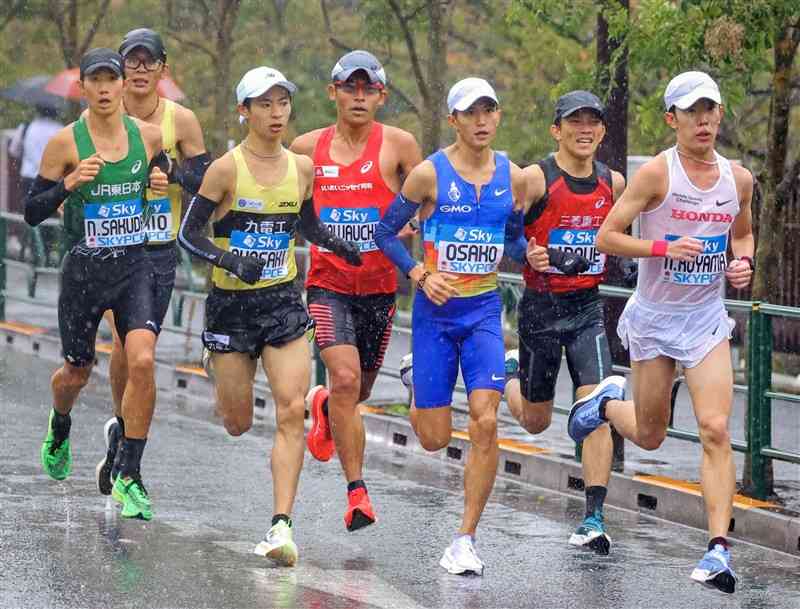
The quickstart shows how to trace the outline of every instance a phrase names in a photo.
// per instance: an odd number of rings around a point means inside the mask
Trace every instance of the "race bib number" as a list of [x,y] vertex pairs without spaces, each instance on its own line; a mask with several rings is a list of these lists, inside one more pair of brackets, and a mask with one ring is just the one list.
[[229,243],[229,251],[234,254],[242,256],[252,256],[262,258],[266,263],[262,271],[261,280],[279,279],[288,275],[289,270],[290,236],[286,233],[276,233],[272,234],[238,231],[232,231]]
[[437,253],[438,251],[437,270],[454,273],[465,274],[487,274],[496,272],[498,266],[502,258],[504,249],[504,232],[495,233],[481,228],[474,228],[446,225],[440,227],[438,234]]
[[[606,261],[606,255],[598,251],[595,246],[597,230],[570,229],[554,229],[549,232],[548,247],[563,251],[580,255],[587,259],[590,264],[589,269],[580,275],[599,275],[603,273]],[[548,268],[547,273],[558,274],[564,274],[553,266]]]
[[[320,215],[321,220],[333,234],[344,240],[353,242],[358,245],[360,252],[370,252],[378,250],[374,237],[376,227],[380,220],[380,213],[378,208],[322,208]],[[328,251],[323,248],[319,249],[323,251]]]
[[137,245],[145,243],[145,232],[142,214],[143,212],[141,199],[109,203],[87,203],[84,207],[84,228],[86,245],[90,248],[113,247],[121,247]]
[[172,218],[171,201],[167,198],[151,200],[148,205],[150,214],[146,226],[146,232],[148,241],[157,242],[169,241],[172,237]]
[[[703,252],[691,261],[679,261],[664,257],[662,280],[673,284],[706,286],[717,282],[724,274],[727,264],[727,234],[718,236],[706,237],[695,237],[703,243]],[[670,241],[675,241],[681,237],[677,235],[666,235],[665,240]]]

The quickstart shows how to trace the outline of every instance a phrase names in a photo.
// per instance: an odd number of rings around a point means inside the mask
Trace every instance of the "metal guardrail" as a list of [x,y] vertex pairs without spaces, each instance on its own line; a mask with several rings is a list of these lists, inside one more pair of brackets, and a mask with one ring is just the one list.
[[[800,405],[800,396],[772,389],[772,319],[776,317],[800,320],[800,308],[789,307],[757,302],[730,300],[725,299],[725,304],[728,311],[749,312],[747,331],[748,356],[747,385],[734,385],[734,391],[747,394],[748,414],[746,425],[746,442],[732,441],[732,448],[736,451],[751,454],[755,496],[765,500],[767,493],[767,468],[772,459],[800,465],[800,453],[779,449],[772,445],[772,400],[780,400],[795,406]],[[47,265],[47,258],[42,237],[38,230],[26,226],[21,215],[0,211],[0,320],[5,320],[5,302],[11,299],[37,305],[52,305],[36,298],[36,280],[39,275],[58,273],[58,267]],[[188,301],[204,299],[206,295],[194,279],[189,258],[181,250],[182,260],[181,264],[187,287],[175,290],[173,297],[173,326],[165,326],[165,330],[195,335],[183,322],[184,305]],[[30,233],[32,261],[8,259],[7,254],[8,223],[23,224]],[[500,273],[498,279],[503,294],[507,309],[515,305],[524,282],[520,274]],[[25,267],[29,272],[27,297],[9,293],[6,288],[7,266]],[[601,285],[599,289],[601,295],[607,298],[628,298],[634,290],[615,286]],[[700,443],[699,435],[695,432],[674,427],[671,418],[668,433],[669,437]],[[326,372],[318,351],[314,349],[316,383],[325,384]],[[296,247],[306,269],[309,261],[308,248]],[[59,220],[49,219],[42,224],[48,227],[60,227]],[[614,371],[628,374],[631,368],[614,365]],[[410,328],[395,326],[394,332],[411,334]],[[673,409],[679,383],[683,380],[679,377],[673,390]],[[385,370],[387,374],[399,379],[399,370]],[[566,408],[554,407],[555,412],[569,414]],[[463,385],[456,389],[465,392]]]

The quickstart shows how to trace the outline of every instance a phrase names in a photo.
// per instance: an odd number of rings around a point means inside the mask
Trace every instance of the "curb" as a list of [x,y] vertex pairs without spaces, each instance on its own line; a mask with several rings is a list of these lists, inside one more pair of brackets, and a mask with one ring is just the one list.
[[[705,510],[698,483],[645,474],[631,475],[612,472],[606,501],[609,505],[703,530],[706,526]],[[584,486],[580,464],[529,443],[506,439],[499,439],[498,477],[526,483],[582,499]],[[731,537],[800,556],[800,514],[784,509],[777,504],[736,495],[730,529]],[[470,442],[466,431],[454,430],[448,448],[431,454],[422,448],[406,418],[384,415],[379,407],[362,406],[362,413],[368,444],[388,449],[410,451],[457,466],[464,466]],[[156,383],[160,391],[166,391],[179,401],[197,403],[213,409],[213,387],[202,368],[156,361]],[[61,362],[60,339],[43,328],[15,322],[0,322],[0,342],[8,348],[56,363]],[[271,420],[274,414],[268,386],[263,376],[257,376],[254,388],[256,418]],[[102,379],[108,378],[109,343],[97,343],[97,362],[93,374]]]

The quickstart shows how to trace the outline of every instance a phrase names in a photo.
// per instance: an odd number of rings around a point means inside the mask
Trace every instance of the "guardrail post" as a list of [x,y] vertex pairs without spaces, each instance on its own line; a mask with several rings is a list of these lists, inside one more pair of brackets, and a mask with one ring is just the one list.
[[5,311],[6,271],[6,266],[5,259],[7,255],[7,222],[5,218],[0,217],[0,321],[5,321],[6,318]]
[[749,325],[748,366],[748,419],[747,423],[748,449],[750,456],[754,495],[760,499],[766,499],[767,492],[765,475],[767,460],[761,453],[763,447],[770,444],[764,440],[769,437],[769,416],[767,416],[767,435],[764,434],[765,422],[764,394],[771,382],[771,348],[764,343],[771,343],[771,328],[766,338],[766,316],[760,312],[760,302],[753,302],[750,314]]

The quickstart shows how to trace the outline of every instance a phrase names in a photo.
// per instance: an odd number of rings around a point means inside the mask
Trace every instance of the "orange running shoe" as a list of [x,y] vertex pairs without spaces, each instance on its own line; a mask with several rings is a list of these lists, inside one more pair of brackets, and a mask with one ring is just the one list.
[[361,487],[348,492],[348,507],[344,518],[347,530],[352,532],[372,524],[377,521],[375,513],[365,488]]
[[312,417],[312,424],[307,436],[307,444],[309,451],[315,459],[324,462],[329,461],[335,452],[335,447],[330,428],[328,417],[323,411],[323,406],[329,395],[328,389],[321,384],[312,388],[306,396],[306,401]]

